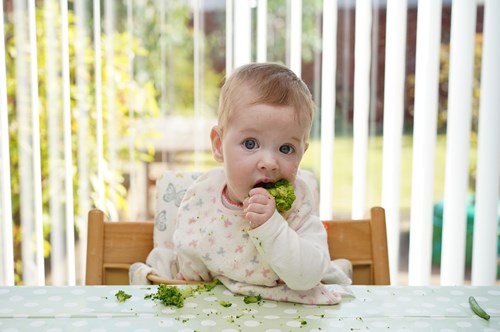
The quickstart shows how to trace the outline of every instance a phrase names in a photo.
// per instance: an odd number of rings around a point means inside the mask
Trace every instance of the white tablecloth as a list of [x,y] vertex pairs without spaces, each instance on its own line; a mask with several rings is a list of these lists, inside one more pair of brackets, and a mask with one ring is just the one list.
[[[361,331],[500,331],[500,287],[425,287],[353,286],[349,288],[356,297],[345,297],[339,305],[315,306],[269,301],[263,301],[259,304],[244,304],[242,296],[234,295],[221,285],[209,292],[198,294],[185,300],[184,308],[166,306],[143,297],[156,292],[156,286],[105,286],[31,287],[16,286],[12,287],[0,287],[0,331],[156,331],[163,327],[167,331],[325,331]],[[471,294],[492,317],[488,322],[471,311],[467,300]],[[118,302],[115,294],[120,290],[133,296],[124,302]],[[231,307],[221,306],[220,300],[231,302]]]

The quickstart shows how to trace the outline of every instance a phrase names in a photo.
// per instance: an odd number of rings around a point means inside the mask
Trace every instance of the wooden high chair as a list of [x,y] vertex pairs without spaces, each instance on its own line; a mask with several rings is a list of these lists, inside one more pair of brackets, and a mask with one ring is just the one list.
[[[129,267],[134,263],[145,262],[148,255],[155,246],[170,246],[173,229],[173,220],[182,197],[187,187],[201,174],[186,171],[182,172],[166,172],[157,182],[156,206],[155,221],[118,222],[106,221],[102,211],[95,209],[90,211],[88,217],[88,235],[86,273],[86,285],[129,284]],[[386,231],[385,212],[382,207],[373,207],[371,213],[370,218],[362,220],[332,220],[323,222],[326,228],[331,259],[344,258],[350,260],[353,265],[353,284],[382,285],[390,285]],[[177,280],[166,280],[150,274],[148,278],[151,283],[182,283]],[[314,178],[309,181],[314,195],[318,196],[316,183]],[[312,177],[307,171],[303,176]]]
[[[102,211],[94,209],[89,212],[88,223],[88,237],[86,279],[86,285],[124,285],[129,283],[128,269],[134,262],[145,262],[148,255],[153,247],[153,222],[149,221],[125,222],[118,222],[104,221],[104,215]],[[341,258],[349,259],[353,265],[353,284],[378,285],[388,285],[390,282],[384,208],[374,206],[371,210],[371,218],[362,220],[338,220],[324,221],[328,236],[330,255],[332,259]],[[154,283],[170,282],[157,277],[151,276],[150,280]]]

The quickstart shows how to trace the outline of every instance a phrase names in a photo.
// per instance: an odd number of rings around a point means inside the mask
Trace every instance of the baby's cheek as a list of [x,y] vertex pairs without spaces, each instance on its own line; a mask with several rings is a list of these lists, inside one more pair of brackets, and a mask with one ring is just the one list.
[[298,172],[300,164],[300,160],[293,168],[291,171],[292,171],[293,175],[293,179],[295,179],[296,175]]

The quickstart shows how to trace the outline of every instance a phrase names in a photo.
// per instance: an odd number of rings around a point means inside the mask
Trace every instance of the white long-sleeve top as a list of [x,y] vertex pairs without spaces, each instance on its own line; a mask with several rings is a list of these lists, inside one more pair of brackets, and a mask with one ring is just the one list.
[[[290,211],[283,215],[277,212],[264,224],[254,229],[250,229],[248,221],[243,218],[243,210],[229,208],[224,205],[222,199],[222,191],[226,185],[223,168],[216,168],[200,176],[188,189],[179,207],[173,240],[178,259],[180,276],[186,280],[207,281],[221,276],[236,282],[262,286],[275,286],[284,282],[291,290],[308,290],[318,285],[324,278],[338,273],[330,262],[326,232],[318,216],[313,213],[314,208],[313,193],[299,175],[294,183],[296,198]],[[343,275],[338,283],[346,283]]]

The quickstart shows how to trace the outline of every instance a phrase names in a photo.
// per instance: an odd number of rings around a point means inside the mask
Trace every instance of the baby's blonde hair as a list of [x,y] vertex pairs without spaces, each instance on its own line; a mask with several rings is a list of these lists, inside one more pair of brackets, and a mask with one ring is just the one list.
[[224,130],[230,119],[233,110],[239,107],[259,104],[263,104],[275,106],[290,106],[294,108],[296,118],[307,130],[305,139],[308,139],[309,134],[313,119],[315,109],[315,105],[310,92],[305,83],[291,70],[284,65],[273,63],[251,63],[237,68],[226,80],[220,92],[218,116],[218,124],[220,129]]

